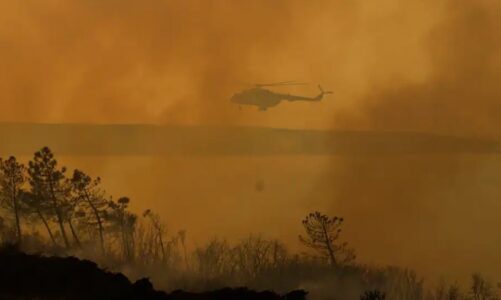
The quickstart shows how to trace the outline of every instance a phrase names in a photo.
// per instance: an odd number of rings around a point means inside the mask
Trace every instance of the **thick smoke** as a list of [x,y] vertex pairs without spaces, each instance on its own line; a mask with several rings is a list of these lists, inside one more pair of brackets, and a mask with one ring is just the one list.
[[[419,37],[434,23],[428,18],[422,19],[428,7],[421,4],[399,4],[395,0],[381,1],[382,6],[360,1],[202,1],[76,1],[54,0],[42,4],[36,1],[14,2],[0,0],[0,66],[3,71],[0,80],[0,96],[3,105],[0,115],[2,121],[75,122],[127,123],[136,122],[180,124],[246,124],[282,127],[329,127],[332,111],[351,107],[355,96],[363,92],[367,85],[367,71],[372,64],[384,64],[384,69],[376,76],[394,73],[404,74],[405,78],[423,77],[426,72],[412,67],[415,62],[423,62]],[[337,100],[314,105],[305,103],[287,104],[269,114],[258,113],[251,109],[240,110],[228,104],[231,94],[254,83],[302,79],[312,86],[285,90],[309,95],[317,93],[316,84],[320,83],[336,91]],[[405,37],[387,20],[394,17],[401,28],[408,30]],[[403,49],[402,54],[394,55],[393,47]]]
[[[499,182],[499,157],[492,155],[438,155],[412,155],[392,157],[358,157],[333,159],[319,185],[325,186],[327,180],[333,184],[331,196],[334,200],[332,210],[344,215],[352,223],[348,235],[354,236],[362,256],[371,257],[373,261],[390,261],[417,268],[427,275],[457,277],[464,279],[472,269],[487,272],[496,277],[501,261],[495,258],[501,247],[496,237],[496,229],[501,225],[496,216],[500,208],[501,191],[496,187]],[[421,82],[404,82],[397,80],[377,85],[362,98],[354,114],[337,118],[336,126],[340,126],[340,118],[344,127],[389,131],[408,131],[499,138],[501,123],[499,118],[501,90],[499,83],[501,78],[500,4],[493,2],[450,1],[444,6],[443,15],[424,40],[430,63],[429,76]]]
[[498,84],[501,77],[501,39],[499,34],[501,6],[494,3],[452,1],[445,6],[444,15],[424,39],[425,45],[424,51],[428,53],[430,65],[428,69],[429,76],[422,82],[404,82],[396,80],[377,85],[365,96],[359,108],[362,116],[359,120],[345,125],[350,127],[359,126],[377,130],[396,130],[465,135],[491,135],[498,136],[501,124],[497,116],[501,106],[498,100],[501,94],[501,89]]
[[[0,0],[0,121],[187,124],[206,125],[234,125],[399,131],[404,130],[460,135],[497,136],[499,129],[501,63],[500,6],[496,1],[305,1],[158,1],[79,0],[25,1]],[[358,250],[363,261],[408,265],[426,273],[484,271],[496,271],[501,265],[498,256],[501,245],[495,239],[501,193],[497,191],[501,163],[496,156],[450,156],[443,154],[388,157],[367,157],[179,158],[64,158],[68,166],[80,167],[102,177],[108,190],[117,196],[127,193],[138,211],[147,208],[157,209],[175,228],[187,228],[191,238],[200,240],[214,234],[237,236],[253,231],[280,237],[295,245],[301,218],[311,210],[322,210],[346,217],[346,237]],[[265,114],[246,108],[241,111],[229,104],[230,95],[252,82],[306,80],[314,85],[291,90],[298,93],[315,94],[315,84],[321,83],[336,93],[321,103],[285,103]],[[262,191],[255,191],[256,182],[262,183]]]
[[[297,48],[305,34],[300,32],[306,21],[314,17],[311,11],[299,9],[306,4],[295,1],[167,1],[53,1],[42,3],[31,1],[21,3],[1,1],[0,64],[2,71],[0,94],[3,106],[0,117],[4,121],[82,122],[108,122],[203,123],[232,124],[245,117],[245,112],[236,113],[235,107],[228,105],[230,94],[257,81],[299,79],[280,76],[304,76],[304,64],[290,65],[291,46]],[[269,63],[278,59],[273,68]]]

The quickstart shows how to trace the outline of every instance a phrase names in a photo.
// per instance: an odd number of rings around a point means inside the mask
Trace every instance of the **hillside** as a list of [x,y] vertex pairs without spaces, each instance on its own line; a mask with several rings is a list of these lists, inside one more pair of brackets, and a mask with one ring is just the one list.
[[501,149],[499,141],[478,138],[447,136],[408,132],[337,131],[280,129],[252,127],[187,127],[144,125],[133,124],[127,125],[51,124],[4,123],[0,125],[0,155],[14,154],[19,155],[31,155],[34,150],[46,145],[50,146],[57,153],[63,155],[139,155],[258,155],[385,155],[431,153],[449,153],[453,154],[470,153],[498,153]]
[[93,262],[72,257],[47,257],[35,255],[30,255],[19,252],[14,247],[6,247],[0,250],[0,299],[43,299],[76,300],[80,299],[133,300],[208,300],[212,299],[229,300],[243,299],[252,300],[304,300],[306,293],[300,290],[291,292],[282,296],[270,291],[256,292],[245,288],[225,289],[202,293],[191,293],[178,290],[171,293],[167,293],[154,290],[149,280],[145,278],[132,283],[123,274],[109,272],[101,269]]

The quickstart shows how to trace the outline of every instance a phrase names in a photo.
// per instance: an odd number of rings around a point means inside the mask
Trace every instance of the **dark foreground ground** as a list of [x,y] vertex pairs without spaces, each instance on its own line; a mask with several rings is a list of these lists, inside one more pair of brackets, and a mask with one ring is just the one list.
[[102,270],[93,262],[72,257],[48,257],[24,254],[13,248],[6,247],[0,250],[0,299],[36,299],[40,300],[51,299],[65,300],[74,299],[95,299],[112,300],[116,299],[153,300],[238,300],[301,300],[306,299],[306,292],[301,290],[291,292],[285,295],[279,295],[270,291],[257,292],[243,288],[230,289],[230,288],[202,293],[191,293],[183,291],[174,291],[170,293],[155,290],[148,279],[141,279],[133,283],[120,273],[113,273]]

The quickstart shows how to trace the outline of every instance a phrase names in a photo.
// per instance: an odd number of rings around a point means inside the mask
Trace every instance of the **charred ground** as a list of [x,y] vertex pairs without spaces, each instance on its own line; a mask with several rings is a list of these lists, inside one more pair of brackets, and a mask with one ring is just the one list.
[[228,288],[202,293],[193,293],[177,290],[170,293],[155,290],[149,280],[145,278],[132,282],[123,274],[110,272],[101,269],[94,263],[88,260],[83,260],[73,257],[64,257],[33,255],[22,253],[14,246],[4,246],[0,251],[0,299],[104,299],[111,300],[115,299],[170,300],[240,299],[273,300],[304,300],[307,293],[301,290],[293,291],[282,296],[270,291],[257,292],[246,288]]

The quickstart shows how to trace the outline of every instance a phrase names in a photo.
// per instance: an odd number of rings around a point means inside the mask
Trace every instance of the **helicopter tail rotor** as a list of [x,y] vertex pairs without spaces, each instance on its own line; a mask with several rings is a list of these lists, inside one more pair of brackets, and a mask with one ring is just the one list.
[[322,85],[318,85],[318,87],[322,95],[325,94],[331,94],[334,92],[330,91],[324,91],[322,87],[320,86]]

